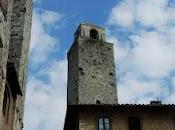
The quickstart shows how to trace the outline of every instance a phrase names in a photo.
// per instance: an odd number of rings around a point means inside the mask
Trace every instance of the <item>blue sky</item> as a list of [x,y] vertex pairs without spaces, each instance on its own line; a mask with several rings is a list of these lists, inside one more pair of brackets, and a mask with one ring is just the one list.
[[[111,9],[114,4],[116,4],[115,0],[107,0],[109,1],[104,0],[100,1],[102,0],[78,0],[79,1],[71,0],[60,0],[58,1],[54,0],[51,2],[46,1],[48,0],[41,0],[43,1],[38,4],[35,4],[36,9],[37,8],[41,8],[47,10],[51,10],[59,13],[63,15],[64,15],[63,21],[59,21],[61,22],[61,26],[59,30],[53,32],[53,36],[54,34],[56,38],[58,35],[62,44],[60,44],[60,47],[64,49],[67,49],[70,45],[73,40],[73,34],[79,24],[84,21],[90,22],[98,25],[105,26],[106,22],[106,20],[108,17]],[[62,56],[63,56],[63,54],[62,54],[57,57]]]
[[62,130],[66,108],[66,95],[67,73],[67,61],[66,54],[68,50],[73,42],[73,35],[80,22],[88,22],[100,25],[106,28],[107,36],[107,41],[114,43],[114,48],[116,65],[117,81],[117,86],[119,103],[142,103],[146,104],[150,102],[150,100],[160,99],[164,103],[175,103],[175,38],[175,0],[91,0],[52,0],[51,2],[47,0],[34,0],[34,4],[32,34],[30,49],[29,66],[28,80],[27,87],[24,123],[24,130]]

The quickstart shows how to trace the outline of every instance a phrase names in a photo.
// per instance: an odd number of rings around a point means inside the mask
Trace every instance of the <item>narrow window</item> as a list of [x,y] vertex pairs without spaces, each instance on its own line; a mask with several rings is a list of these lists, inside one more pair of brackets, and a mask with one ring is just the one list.
[[109,118],[105,117],[100,117],[99,120],[99,130],[110,130],[110,125]]
[[0,65],[1,63],[3,51],[3,46],[1,38],[0,39]]
[[129,117],[128,120],[129,126],[129,130],[141,130],[140,120],[139,117]]
[[3,99],[3,103],[2,112],[4,117],[4,121],[5,121],[7,126],[14,121],[14,116],[15,108],[14,110],[16,103],[16,97],[12,91],[11,87],[8,85],[11,85],[7,83],[5,87],[4,95]]
[[0,48],[4,47],[3,46],[1,38],[0,39]]
[[9,110],[10,104],[10,95],[7,85],[5,88],[3,102],[3,115],[6,117],[8,117]]
[[90,32],[90,37],[94,39],[99,39],[99,35],[97,30],[93,29],[91,29]]

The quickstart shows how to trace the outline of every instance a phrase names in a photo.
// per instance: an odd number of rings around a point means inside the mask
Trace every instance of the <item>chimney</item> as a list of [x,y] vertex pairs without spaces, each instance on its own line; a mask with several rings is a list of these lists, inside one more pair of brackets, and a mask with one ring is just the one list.
[[161,101],[157,100],[152,100],[154,101],[150,101],[150,105],[161,105],[163,103]]

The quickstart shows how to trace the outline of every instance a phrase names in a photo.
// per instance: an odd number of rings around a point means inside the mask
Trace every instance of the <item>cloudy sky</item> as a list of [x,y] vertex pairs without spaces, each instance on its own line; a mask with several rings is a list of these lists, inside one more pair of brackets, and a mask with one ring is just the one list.
[[50,0],[34,0],[32,35],[30,49],[29,68],[27,90],[25,110],[24,130],[62,130],[64,122],[66,107],[66,95],[67,73],[67,61],[66,54],[68,50],[73,42],[73,35],[80,22],[88,22],[103,26],[106,28],[108,41],[114,43],[117,79],[117,86],[119,103],[149,103],[150,100],[156,100],[157,98],[164,103],[175,103],[175,21],[175,0]]

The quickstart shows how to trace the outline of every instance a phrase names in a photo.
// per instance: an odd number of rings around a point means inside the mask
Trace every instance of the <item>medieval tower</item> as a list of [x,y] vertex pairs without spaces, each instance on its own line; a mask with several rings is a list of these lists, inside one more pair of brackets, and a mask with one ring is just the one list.
[[24,105],[26,85],[26,78],[28,59],[29,47],[31,32],[32,10],[32,0],[0,0],[0,130],[21,130],[23,127],[23,121]]
[[105,29],[94,25],[82,23],[78,28],[78,29],[75,34],[75,40],[71,48],[68,53],[68,105],[79,104],[117,104],[117,94],[115,74],[115,67],[113,51],[113,44],[106,42],[105,35]]
[[73,44],[68,53],[68,101],[67,110],[64,127],[64,130],[175,130],[175,104],[162,104],[161,101],[151,101],[150,104],[119,104],[117,101],[117,94],[115,74],[115,70],[113,50],[113,44],[106,42],[105,37],[105,29],[94,25],[82,23],[79,27],[75,34],[75,40]]

